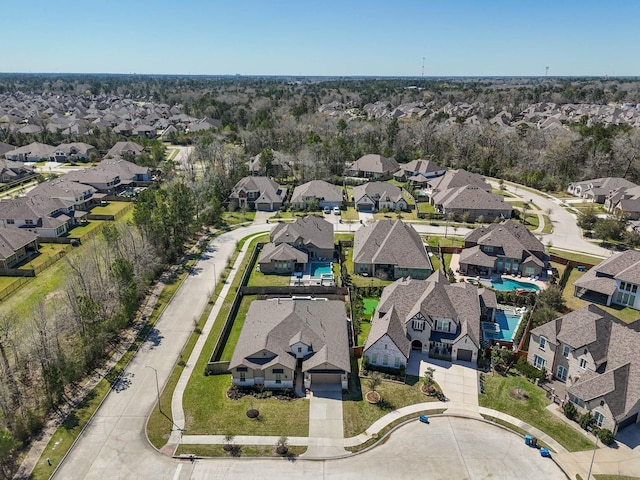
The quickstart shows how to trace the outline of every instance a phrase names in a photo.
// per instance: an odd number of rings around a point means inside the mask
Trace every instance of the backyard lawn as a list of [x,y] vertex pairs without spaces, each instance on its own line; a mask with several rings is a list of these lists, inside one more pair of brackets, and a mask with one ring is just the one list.
[[360,346],[364,346],[368,337],[371,327],[371,322],[368,320],[361,320],[359,326],[360,324],[360,332],[357,336],[356,344]]
[[548,248],[549,253],[566,259],[575,261],[579,263],[583,263],[589,265],[596,265],[603,261],[603,258],[596,257],[588,255],[577,253],[561,250],[554,248]]
[[225,346],[220,356],[220,361],[230,361],[231,359],[244,324],[249,307],[252,301],[256,300],[258,296],[252,295],[247,295],[242,298],[239,308],[234,320],[228,337],[225,343]]
[[80,226],[77,226],[73,228],[68,232],[68,236],[74,238],[79,238],[81,241],[90,238],[101,230],[108,221],[95,220],[91,220]]
[[[503,412],[524,421],[548,434],[571,452],[585,450],[593,448],[593,444],[587,438],[546,409],[550,402],[546,397],[544,390],[534,385],[522,376],[509,374],[504,377],[498,374],[485,376],[485,395],[479,395],[479,402],[480,406],[489,408]],[[529,398],[523,401],[514,399],[510,395],[510,390],[520,388],[526,391]]]
[[19,267],[23,269],[31,269],[39,267],[60,253],[71,248],[73,248],[66,244],[46,243],[40,243],[38,250],[38,255]]
[[352,373],[349,379],[349,391],[343,395],[344,434],[346,438],[357,435],[363,432],[377,420],[391,411],[409,405],[434,401],[436,398],[425,395],[419,390],[421,383],[417,377],[408,377],[412,385],[388,381],[384,381],[376,390],[382,397],[382,402],[376,406],[365,401],[363,396],[369,389],[366,378],[360,378],[357,374],[357,361],[352,360]]
[[363,314],[366,319],[371,319],[371,316],[374,312],[379,302],[379,298],[364,298],[363,301]]
[[345,256],[345,261],[347,270],[351,278],[353,285],[357,287],[378,286],[386,286],[392,283],[392,280],[383,280],[376,277],[365,277],[361,275],[354,274],[353,253],[353,247],[347,247],[347,252]]
[[131,202],[119,202],[111,201],[106,205],[102,205],[91,208],[91,214],[102,215],[118,215],[121,211],[132,208],[134,204]]
[[261,272],[257,270],[257,264],[253,270],[251,274],[248,282],[248,286],[288,286],[290,282],[291,275],[289,274],[284,275],[278,274],[266,274]]

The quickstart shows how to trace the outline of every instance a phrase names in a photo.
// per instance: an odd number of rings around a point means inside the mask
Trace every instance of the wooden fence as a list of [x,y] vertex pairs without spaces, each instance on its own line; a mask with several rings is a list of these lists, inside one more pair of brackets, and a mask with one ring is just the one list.
[[0,291],[0,301],[6,298],[26,283],[29,282],[31,277],[18,277],[14,282]]

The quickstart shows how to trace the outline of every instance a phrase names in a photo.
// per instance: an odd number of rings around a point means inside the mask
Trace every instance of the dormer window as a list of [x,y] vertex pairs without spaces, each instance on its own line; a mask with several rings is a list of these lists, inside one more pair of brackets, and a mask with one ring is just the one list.
[[298,347],[297,349],[298,353],[301,353],[302,351],[302,347]]
[[563,350],[563,356],[566,358],[568,358],[570,351],[570,347],[568,345],[564,345]]
[[579,363],[580,368],[585,369],[586,369],[587,363],[586,359],[582,358]]

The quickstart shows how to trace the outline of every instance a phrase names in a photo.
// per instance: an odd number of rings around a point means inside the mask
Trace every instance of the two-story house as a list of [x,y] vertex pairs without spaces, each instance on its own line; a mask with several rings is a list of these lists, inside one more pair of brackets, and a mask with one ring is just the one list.
[[447,168],[441,167],[431,160],[417,159],[406,164],[400,165],[400,169],[393,175],[396,180],[403,182],[409,182],[413,184],[420,185],[426,183],[427,179],[437,177],[445,174]]
[[465,236],[465,248],[460,254],[459,266],[460,272],[465,275],[489,275],[495,273],[519,273],[526,276],[539,275],[548,263],[548,256],[545,252],[544,245],[523,225],[512,220],[507,220],[497,224],[493,224],[476,228]]
[[640,376],[640,355],[637,348],[640,343],[640,320],[628,325],[592,303],[582,308],[531,330],[528,361],[537,368],[545,369],[551,377],[566,383],[567,396],[565,400],[573,402],[580,412],[591,411],[598,427],[606,428],[615,433],[622,428],[637,423],[640,410],[640,385],[637,380]]
[[10,183],[35,174],[33,168],[24,164],[24,163],[4,159],[0,159],[0,182],[5,183]]
[[430,276],[433,271],[432,265],[420,236],[410,224],[406,224],[399,220],[381,220],[369,225],[364,225],[356,231],[354,239],[353,254],[354,272],[359,275],[372,276],[387,279],[395,279],[403,277],[410,277],[418,279],[424,279]]
[[229,203],[236,208],[245,208],[249,210],[268,211],[273,211],[281,208],[286,198],[287,189],[280,186],[270,178],[259,176],[249,176],[242,179],[235,185],[229,197]]
[[68,180],[66,176],[40,183],[26,194],[26,197],[34,197],[38,196],[44,198],[59,199],[68,203],[69,207],[65,212],[71,216],[77,218],[79,214],[75,215],[74,212],[87,212],[95,202],[93,196],[97,191],[92,186]]
[[110,195],[114,195],[128,188],[138,185],[147,185],[151,180],[151,176],[149,167],[140,166],[127,160],[119,159],[108,159],[95,166],[83,170],[79,170],[67,173],[64,177],[65,179],[91,186],[95,188],[99,193]]
[[387,182],[370,182],[353,188],[353,199],[356,209],[363,212],[377,212],[386,209],[393,211],[398,210],[407,210],[408,206],[400,188]]
[[628,250],[623,252],[615,253],[594,267],[588,270],[584,275],[574,282],[574,296],[584,300],[609,306],[615,304],[640,310],[640,296],[638,292],[640,281],[640,251],[634,250]]
[[609,193],[620,188],[629,188],[636,187],[637,185],[623,178],[617,177],[607,177],[570,183],[567,189],[569,194],[598,203],[604,203]]
[[332,224],[318,216],[308,216],[289,223],[280,223],[274,227],[270,234],[270,242],[263,246],[258,263],[262,273],[291,273],[297,271],[304,271],[308,262],[315,260],[332,260],[334,255],[334,233]]
[[386,287],[383,291],[378,305],[372,317],[370,332],[366,342],[363,355],[371,365],[392,368],[405,367],[412,351],[460,361],[476,362],[480,341],[481,297],[478,288],[467,283],[450,284],[442,272],[435,272],[427,280],[401,279]]
[[292,388],[297,385],[312,389],[316,386],[327,384],[348,388],[348,375],[351,369],[345,303],[341,301],[318,298],[304,299],[277,298],[266,300],[256,300],[251,303],[229,366],[233,385],[242,386],[262,385],[270,389]]

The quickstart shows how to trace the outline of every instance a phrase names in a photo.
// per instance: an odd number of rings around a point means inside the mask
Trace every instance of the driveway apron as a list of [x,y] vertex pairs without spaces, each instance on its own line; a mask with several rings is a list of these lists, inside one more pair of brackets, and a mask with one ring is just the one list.
[[324,385],[312,388],[313,394],[310,399],[309,418],[309,447],[303,457],[308,458],[328,458],[347,454],[343,447],[344,438],[343,421],[342,394],[340,385]]

